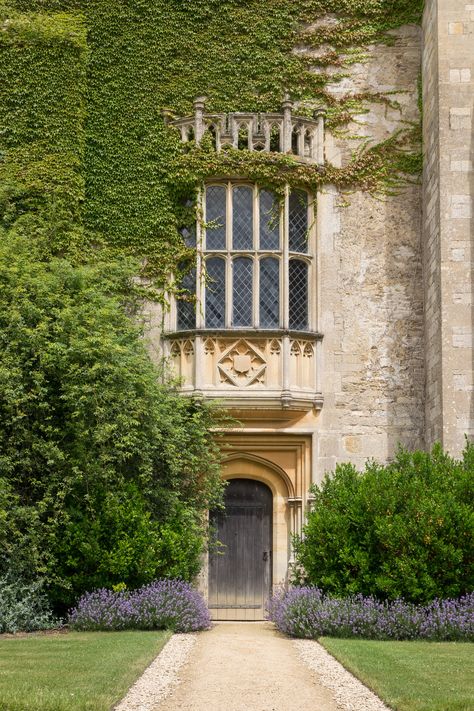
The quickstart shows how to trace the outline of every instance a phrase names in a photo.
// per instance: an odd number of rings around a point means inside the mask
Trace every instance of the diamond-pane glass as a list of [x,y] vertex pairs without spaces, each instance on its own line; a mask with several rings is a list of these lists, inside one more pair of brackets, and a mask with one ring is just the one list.
[[177,330],[185,330],[194,329],[196,324],[195,311],[195,303],[189,299],[195,294],[196,288],[196,269],[194,269],[185,275],[181,283],[181,288],[187,290],[188,294],[183,295],[183,298],[178,299],[177,304]]
[[186,246],[192,248],[196,247],[196,230],[194,225],[192,226],[183,226],[180,230],[184,242]]
[[308,227],[308,196],[306,192],[297,190],[290,193],[289,202],[289,250],[295,252],[306,253],[308,249],[307,233]]
[[293,330],[306,330],[308,327],[308,265],[304,262],[300,260],[290,260],[289,267],[289,328]]
[[226,245],[226,188],[223,186],[209,186],[206,190],[206,249],[214,249],[218,250],[225,249]]
[[279,327],[279,312],[280,294],[279,271],[279,260],[272,257],[260,259],[260,296],[259,300],[260,316],[260,327],[265,328],[275,328]]
[[232,323],[233,327],[252,326],[253,282],[253,260],[246,257],[240,257],[233,260],[233,312]]
[[233,231],[232,244],[233,249],[253,249],[253,190],[249,187],[243,186],[233,187],[232,196],[233,196],[232,211],[233,216],[232,227]]
[[280,245],[280,227],[279,204],[272,192],[263,190],[259,193],[260,205],[260,249],[269,250],[278,250]]
[[207,328],[225,328],[225,261],[220,258],[214,257],[206,260],[206,270],[207,274],[206,279],[205,311],[206,315],[205,319]]

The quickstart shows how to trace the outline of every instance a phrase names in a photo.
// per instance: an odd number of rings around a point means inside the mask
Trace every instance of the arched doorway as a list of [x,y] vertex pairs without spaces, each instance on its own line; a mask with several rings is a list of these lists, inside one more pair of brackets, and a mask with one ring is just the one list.
[[272,493],[268,486],[259,481],[242,478],[235,478],[229,481],[225,494],[225,511],[211,512],[211,524],[214,528],[216,540],[222,545],[210,551],[209,564],[209,605],[214,619],[245,619],[250,620],[263,619],[265,610],[265,605],[271,592],[272,578],[272,520],[273,498]]

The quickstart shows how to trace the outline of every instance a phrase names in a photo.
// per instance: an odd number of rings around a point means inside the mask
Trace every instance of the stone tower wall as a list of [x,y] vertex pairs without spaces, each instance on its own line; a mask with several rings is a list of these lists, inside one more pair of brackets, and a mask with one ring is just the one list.
[[441,441],[444,447],[457,456],[462,449],[465,435],[474,435],[474,416],[472,276],[472,253],[473,147],[472,120],[474,96],[474,4],[466,4],[465,0],[427,0],[423,23],[423,93],[425,164],[423,191],[423,258],[425,299],[426,375],[426,446],[430,447],[435,441]]
[[[322,389],[325,399],[316,427],[317,448],[315,460],[315,476],[317,480],[327,471],[331,471],[337,462],[350,461],[362,468],[368,456],[384,461],[392,457],[399,443],[410,448],[422,448],[424,444],[424,335],[421,248],[421,186],[407,186],[397,195],[379,199],[360,191],[348,196],[345,205],[336,191],[326,188],[319,200],[318,216],[321,331],[323,335]],[[395,32],[395,45],[371,47],[368,61],[353,67],[350,79],[334,87],[334,91],[389,92],[399,103],[398,109],[374,102],[368,113],[350,127],[351,132],[380,142],[406,126],[405,121],[419,121],[417,96],[421,59],[421,33],[416,26],[406,26]],[[326,159],[336,164],[345,164],[356,145],[344,138],[338,139],[327,136]]]

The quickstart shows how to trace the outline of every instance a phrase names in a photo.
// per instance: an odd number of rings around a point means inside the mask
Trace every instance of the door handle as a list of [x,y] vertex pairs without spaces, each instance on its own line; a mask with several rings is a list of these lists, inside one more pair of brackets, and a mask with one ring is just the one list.
[[264,551],[263,554],[263,561],[265,561],[265,562],[269,560],[269,553],[268,551]]

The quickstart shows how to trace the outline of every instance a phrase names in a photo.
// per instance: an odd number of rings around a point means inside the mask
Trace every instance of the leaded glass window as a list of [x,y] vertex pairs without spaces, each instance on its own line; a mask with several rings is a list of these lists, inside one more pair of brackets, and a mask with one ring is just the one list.
[[238,186],[233,188],[232,193],[232,248],[235,250],[247,250],[253,248],[253,190],[247,186]]
[[236,327],[252,326],[253,304],[253,259],[246,257],[238,257],[233,260],[233,279],[232,296],[233,300],[232,325]]
[[206,249],[221,250],[226,249],[226,187],[220,186],[209,186],[206,190]]
[[259,265],[260,272],[259,324],[261,328],[278,328],[280,320],[280,260],[273,257],[261,258]]
[[[204,228],[198,235],[202,237],[203,253],[198,256],[198,261],[203,267],[201,276],[197,279],[195,272],[186,276],[182,287],[198,294],[197,309],[191,299],[178,298],[176,328],[181,330],[197,328],[222,329],[246,328],[308,330],[313,320],[310,309],[310,286],[314,280],[313,251],[311,240],[312,207],[307,193],[301,190],[288,192],[288,196],[281,200],[269,190],[231,180],[206,186],[203,195]],[[182,234],[189,245],[193,240],[192,230]],[[305,254],[304,258],[297,257],[295,253]],[[228,224],[226,214],[232,215]]]
[[289,261],[289,328],[293,330],[306,330],[308,327],[308,267],[307,263],[301,260],[293,259]]
[[308,196],[306,192],[299,190],[295,190],[290,193],[289,202],[289,250],[295,252],[304,253],[308,252]]
[[274,194],[266,190],[261,190],[259,195],[260,227],[260,249],[265,250],[278,250],[280,246],[280,223],[279,204]]
[[177,300],[177,326],[178,330],[185,330],[194,329],[196,325],[196,313],[195,304],[193,300],[193,296],[196,291],[196,269],[193,269],[183,277],[181,284],[181,288],[187,291]]
[[226,297],[225,260],[218,257],[213,257],[206,260],[206,292],[205,301],[206,327],[211,328],[225,328],[225,303]]

